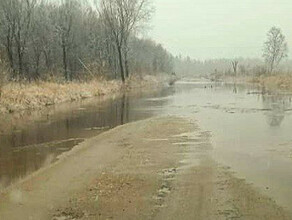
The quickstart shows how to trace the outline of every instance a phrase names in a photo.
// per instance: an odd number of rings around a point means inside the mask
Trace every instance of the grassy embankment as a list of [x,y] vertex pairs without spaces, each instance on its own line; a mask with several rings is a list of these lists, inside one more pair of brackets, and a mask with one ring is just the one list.
[[135,88],[143,88],[153,86],[158,86],[166,80],[166,76],[151,76],[147,75],[143,77],[133,77],[124,84],[117,80],[94,79],[88,82],[73,82],[67,83],[45,82],[44,81],[29,83],[18,83],[12,82],[5,85],[1,88],[0,107],[0,113],[10,113],[30,109],[39,109],[45,106],[47,106],[67,102],[98,96],[111,95],[119,92],[122,90],[129,90]]
[[249,82],[261,85],[261,86],[265,86],[267,89],[274,90],[282,90],[292,92],[292,75],[291,75],[277,74],[279,75],[265,76],[249,78]]
[[224,82],[247,83],[251,83],[259,86],[264,87],[268,90],[275,91],[279,91],[292,92],[292,74],[288,74],[276,73],[278,74],[264,76],[264,75],[256,77],[257,76],[245,76],[229,77],[225,77],[222,79]]

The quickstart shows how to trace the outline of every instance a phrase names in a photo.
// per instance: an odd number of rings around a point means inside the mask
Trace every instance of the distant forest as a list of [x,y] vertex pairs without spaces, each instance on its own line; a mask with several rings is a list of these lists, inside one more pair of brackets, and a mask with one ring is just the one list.
[[[266,64],[262,59],[253,58],[255,59],[248,58],[226,59],[211,59],[202,61],[200,60],[192,59],[189,57],[175,57],[174,60],[174,71],[180,75],[185,76],[192,76],[197,75],[195,76],[216,75],[233,76],[235,75],[232,63],[236,61],[237,65],[236,76],[254,76],[267,75]],[[287,60],[282,62],[279,66],[274,72],[275,73],[287,74],[291,74],[292,70],[292,60]]]
[[217,77],[224,76],[251,76],[255,77],[263,75],[284,74],[292,74],[292,61],[287,59],[288,57],[288,44],[286,40],[285,36],[280,28],[274,26],[269,29],[266,35],[266,39],[263,43],[262,54],[263,59],[255,58],[244,58],[222,59],[211,59],[203,61],[192,59],[189,57],[184,58],[180,56],[176,57],[174,60],[175,71],[180,74],[185,76],[196,75],[216,75]]

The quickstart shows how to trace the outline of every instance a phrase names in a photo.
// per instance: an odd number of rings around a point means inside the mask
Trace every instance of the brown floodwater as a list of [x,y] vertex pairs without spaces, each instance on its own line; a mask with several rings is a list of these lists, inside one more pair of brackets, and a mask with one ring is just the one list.
[[167,87],[156,92],[133,94],[122,94],[118,97],[103,100],[97,99],[90,99],[79,102],[69,103],[49,108],[45,110],[7,116],[0,118],[0,185],[4,187],[22,178],[41,167],[54,162],[58,155],[71,149],[86,138],[95,136],[106,130],[125,123],[161,115],[171,115],[184,116],[197,121],[202,130],[207,131],[211,134],[211,138],[213,145],[212,157],[221,164],[231,167],[237,176],[244,179],[288,209],[292,212],[292,107],[291,94],[280,92],[268,92],[266,89],[249,85],[236,85],[232,83],[213,83],[206,81],[189,81],[178,82],[174,87]]
[[97,98],[71,103],[67,103],[42,110],[42,111],[27,112],[11,115],[6,115],[0,119],[0,190],[21,179],[44,166],[48,165],[56,160],[57,156],[69,150],[86,139],[97,135],[104,131],[123,124],[134,121],[148,118],[156,114],[156,112],[160,107],[167,103],[167,100],[162,100],[158,102],[146,101],[154,97],[161,97],[173,94],[173,88],[165,88],[156,92],[136,93],[131,93],[122,94],[117,97]]

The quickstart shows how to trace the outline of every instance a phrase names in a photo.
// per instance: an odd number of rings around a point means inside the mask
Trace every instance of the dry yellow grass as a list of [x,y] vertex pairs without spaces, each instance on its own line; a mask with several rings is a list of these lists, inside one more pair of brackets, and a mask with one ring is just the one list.
[[279,89],[292,92],[292,75],[285,75],[279,74],[277,75],[269,76],[265,76],[253,78],[249,80],[249,82],[254,83],[256,83],[271,89]]
[[60,83],[48,82],[20,83],[10,83],[2,87],[2,94],[0,100],[0,112],[2,113],[19,111],[29,109],[37,109],[45,106],[87,98],[113,94],[125,89],[131,89],[137,87],[143,87],[151,85],[158,85],[161,81],[156,77],[150,76],[146,76],[142,78],[133,77],[127,81],[124,86],[119,80],[108,81],[103,79],[96,80],[96,79],[89,82],[73,82],[61,84]]

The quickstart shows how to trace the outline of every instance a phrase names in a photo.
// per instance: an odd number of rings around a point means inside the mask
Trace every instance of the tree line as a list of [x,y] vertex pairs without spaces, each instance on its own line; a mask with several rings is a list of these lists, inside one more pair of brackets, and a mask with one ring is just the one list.
[[202,61],[193,59],[186,57],[178,56],[174,58],[175,67],[175,71],[180,74],[189,76],[194,74],[199,75],[208,75],[231,76],[239,76],[237,75],[246,76],[246,75],[253,76],[268,75],[280,73],[291,73],[292,68],[292,64],[289,60],[285,60],[288,56],[288,46],[285,37],[280,28],[276,27],[272,27],[267,33],[266,39],[263,45],[262,54],[263,59],[254,58],[212,59]]
[[0,0],[0,50],[1,68],[6,68],[9,72],[10,79],[20,80],[24,79],[31,80],[53,78],[62,78],[68,81],[75,79],[81,79],[97,75],[102,75],[111,78],[118,78],[124,81],[132,74],[154,74],[162,72],[171,72],[173,68],[173,57],[168,51],[154,41],[141,38],[141,32],[151,17],[153,10],[149,0],[99,0],[95,2],[91,1],[65,0],[54,1],[44,0]]

